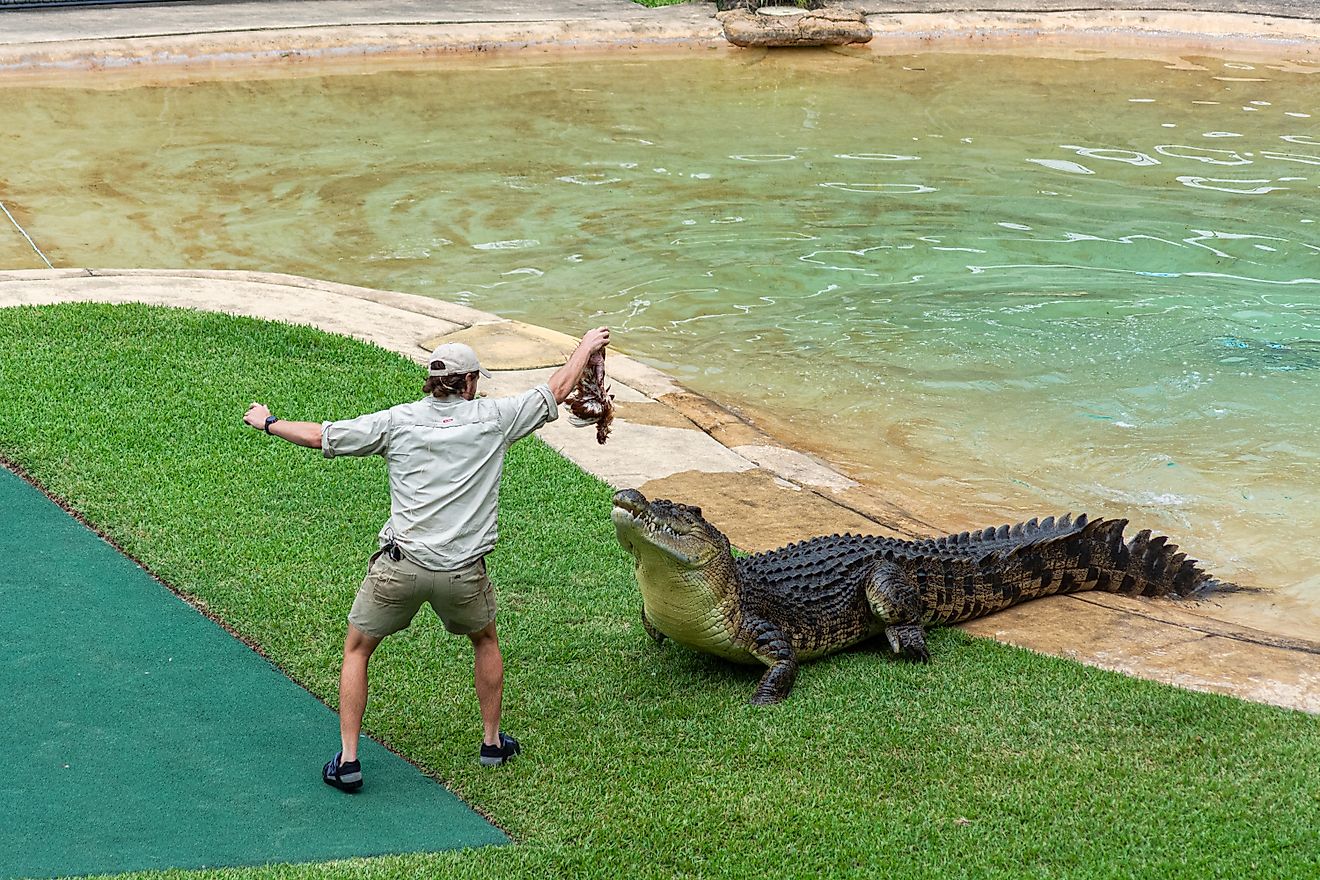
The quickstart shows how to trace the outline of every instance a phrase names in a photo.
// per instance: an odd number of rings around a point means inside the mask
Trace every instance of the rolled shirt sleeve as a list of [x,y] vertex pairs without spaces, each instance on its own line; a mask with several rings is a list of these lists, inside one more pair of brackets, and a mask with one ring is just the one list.
[[387,410],[361,416],[353,419],[324,422],[322,426],[322,452],[327,459],[342,455],[361,456],[384,454],[388,446],[390,420],[389,411]]
[[548,384],[543,383],[520,395],[499,399],[501,427],[506,438],[506,443],[510,444],[524,437],[558,417],[558,404]]

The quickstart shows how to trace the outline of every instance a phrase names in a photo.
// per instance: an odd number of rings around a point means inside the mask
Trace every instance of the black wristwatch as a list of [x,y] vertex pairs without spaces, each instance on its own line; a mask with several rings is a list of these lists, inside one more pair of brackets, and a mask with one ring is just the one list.
[[265,420],[264,425],[264,429],[267,434],[270,434],[271,425],[279,420],[279,418],[273,415],[269,415]]

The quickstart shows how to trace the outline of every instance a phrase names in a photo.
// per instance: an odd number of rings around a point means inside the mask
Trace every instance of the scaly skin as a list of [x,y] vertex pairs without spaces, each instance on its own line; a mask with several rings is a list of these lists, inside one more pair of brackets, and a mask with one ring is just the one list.
[[642,597],[644,627],[658,642],[666,636],[694,649],[744,663],[762,663],[769,667],[753,695],[752,703],[773,703],[789,695],[800,662],[837,651],[883,633],[893,651],[912,660],[928,661],[924,627],[964,622],[1040,596],[1096,590],[1139,596],[1184,596],[1230,586],[1213,579],[1163,538],[1142,530],[1129,542],[1122,541],[1126,520],[1053,519],[923,540],[851,535],[819,537],[735,561],[726,536],[703,518],[699,508],[663,500],[651,502],[634,489],[616,493],[612,515],[620,543],[633,554]]

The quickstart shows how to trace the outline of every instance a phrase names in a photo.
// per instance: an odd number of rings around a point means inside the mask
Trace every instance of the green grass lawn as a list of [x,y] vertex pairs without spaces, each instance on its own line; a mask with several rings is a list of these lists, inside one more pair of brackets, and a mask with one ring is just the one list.
[[[746,705],[758,674],[646,638],[630,565],[612,536],[609,489],[532,438],[514,446],[505,475],[501,544],[490,560],[507,667],[506,728],[522,739],[526,752],[513,766],[485,772],[476,763],[479,729],[468,640],[448,637],[427,614],[377,652],[367,730],[453,787],[519,841],[509,848],[324,864],[187,872],[187,876],[314,878],[633,876],[1136,877],[1320,877],[1320,718],[1137,680],[946,631],[934,633],[930,666],[903,664],[867,649],[808,664],[787,703],[764,709]],[[344,418],[420,397],[421,371],[401,356],[308,329],[233,317],[137,306],[79,306],[0,308],[0,452],[166,581],[252,642],[309,690],[334,704],[344,618],[389,505],[382,460],[334,459],[256,433],[240,422],[247,403],[258,399],[288,419]],[[326,729],[326,758],[337,749],[337,730]]]

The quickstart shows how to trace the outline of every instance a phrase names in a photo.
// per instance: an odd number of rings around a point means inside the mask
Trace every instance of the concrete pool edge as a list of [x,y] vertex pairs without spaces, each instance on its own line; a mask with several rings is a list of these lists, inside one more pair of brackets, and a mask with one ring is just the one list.
[[[71,10],[5,11],[8,32],[0,37],[0,83],[29,82],[53,75],[88,74],[107,80],[120,76],[226,76],[266,69],[264,75],[349,63],[374,65],[431,62],[445,56],[502,53],[517,55],[623,50],[735,50],[725,41],[713,4],[686,4],[652,9],[602,1],[599,10],[571,8],[556,14],[509,13],[503,20],[436,20],[381,5],[382,12],[336,22],[334,8],[323,18],[309,19],[278,11],[288,4],[272,3],[269,10],[247,7],[244,26],[192,19],[176,7],[134,7],[130,10],[105,10],[90,23],[61,16]],[[875,36],[869,44],[844,50],[885,54],[920,51],[1083,51],[1101,46],[1114,53],[1217,52],[1320,55],[1320,19],[1279,15],[1287,7],[1269,3],[1242,4],[1253,11],[1226,11],[1208,0],[1208,10],[1064,9],[1041,11],[953,10],[892,11],[874,4],[862,4]]]
[[[538,435],[565,457],[615,487],[635,486],[650,496],[667,496],[698,503],[738,546],[757,550],[805,537],[804,522],[813,534],[840,531],[928,534],[939,530],[916,520],[880,489],[862,486],[812,456],[787,448],[732,412],[684,388],[664,373],[626,356],[613,352],[606,363],[620,409],[609,444],[597,446],[593,431],[572,428],[565,418],[549,424]],[[418,361],[439,336],[470,341],[495,372],[484,388],[497,395],[525,388],[549,374],[574,342],[569,336],[463,306],[423,297],[272,273],[211,270],[143,270],[69,269],[0,272],[0,307],[79,301],[142,302],[225,312],[309,325],[371,342]],[[1045,653],[1162,682],[1310,712],[1320,712],[1320,644],[1280,637],[1217,619],[1212,608],[1088,593],[1040,600],[962,626],[965,631]]]

